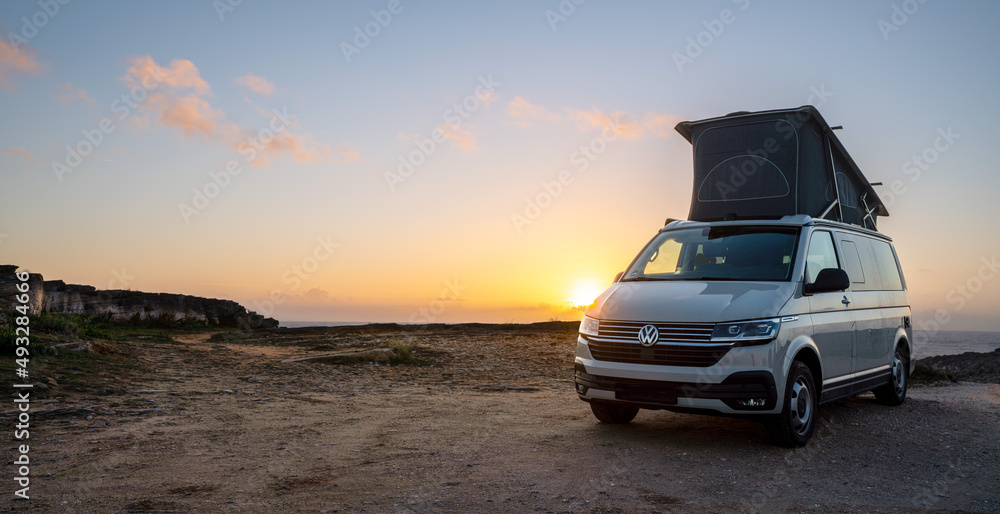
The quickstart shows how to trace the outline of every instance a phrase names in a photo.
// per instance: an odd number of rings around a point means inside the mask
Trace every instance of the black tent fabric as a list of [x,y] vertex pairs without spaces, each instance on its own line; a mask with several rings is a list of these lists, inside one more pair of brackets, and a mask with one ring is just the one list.
[[815,107],[805,106],[795,109],[734,113],[721,117],[679,123],[675,129],[693,145],[694,163],[694,185],[689,220],[714,221],[728,219],[775,219],[787,215],[802,214],[854,224],[875,230],[877,216],[889,216],[885,206],[837,137]]

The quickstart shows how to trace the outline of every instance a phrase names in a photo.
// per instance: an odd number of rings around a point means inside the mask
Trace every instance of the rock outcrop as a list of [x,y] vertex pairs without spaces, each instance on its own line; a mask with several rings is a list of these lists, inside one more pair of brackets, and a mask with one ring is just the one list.
[[18,304],[17,297],[23,294],[27,294],[30,312],[34,313],[41,312],[43,301],[43,277],[39,274],[29,274],[28,282],[29,290],[23,293],[16,288],[21,282],[16,276],[17,266],[13,265],[0,265],[0,305],[4,309],[8,309],[12,308]]
[[[92,286],[67,284],[60,280],[44,281],[40,274],[31,274],[29,278],[29,304],[33,313],[43,312],[91,315],[105,315],[119,321],[144,320],[199,321],[218,326],[252,329],[278,327],[278,321],[255,313],[230,300],[212,299],[180,294],[154,293],[120,290],[99,290]],[[20,282],[16,276],[17,266],[4,265],[0,267],[0,308],[9,309],[16,305],[17,286]]]
[[1000,383],[1000,349],[988,353],[968,352],[956,355],[947,355],[928,357],[917,360],[918,364],[922,364],[932,369],[944,371],[951,377],[960,381],[995,383]]

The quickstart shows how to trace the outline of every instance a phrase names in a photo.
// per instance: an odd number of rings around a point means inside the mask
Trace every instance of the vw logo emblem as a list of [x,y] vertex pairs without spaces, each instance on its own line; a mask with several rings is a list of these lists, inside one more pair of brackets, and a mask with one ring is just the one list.
[[638,331],[638,340],[642,346],[649,347],[654,345],[658,342],[659,336],[658,329],[653,325],[645,325]]

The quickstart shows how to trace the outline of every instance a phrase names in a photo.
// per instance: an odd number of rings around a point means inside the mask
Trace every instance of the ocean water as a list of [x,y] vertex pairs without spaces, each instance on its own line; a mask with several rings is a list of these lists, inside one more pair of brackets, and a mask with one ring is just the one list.
[[367,322],[337,322],[315,321],[279,321],[279,327],[286,328],[318,327],[354,326],[370,324]]
[[991,352],[1000,347],[1000,332],[943,331],[934,332],[915,330],[914,334],[915,352],[918,359],[931,356],[959,354],[966,352],[979,352],[984,353]]

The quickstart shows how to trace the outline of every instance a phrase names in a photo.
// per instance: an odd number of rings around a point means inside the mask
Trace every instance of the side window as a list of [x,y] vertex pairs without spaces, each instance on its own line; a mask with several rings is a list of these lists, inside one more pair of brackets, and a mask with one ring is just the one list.
[[846,271],[851,279],[852,285],[852,289],[862,290],[866,289],[864,270],[858,250],[857,245],[852,241],[841,239],[840,244],[843,256]]
[[835,250],[831,233],[827,231],[817,231],[812,234],[806,259],[806,283],[813,283],[821,270],[828,268],[840,268]]
[[667,239],[657,250],[646,264],[642,274],[654,274],[675,273],[678,267],[678,263],[682,247],[681,243],[673,239]]
[[893,251],[888,243],[884,241],[872,241],[872,247],[882,284],[882,288],[886,290],[902,290],[902,281]]

